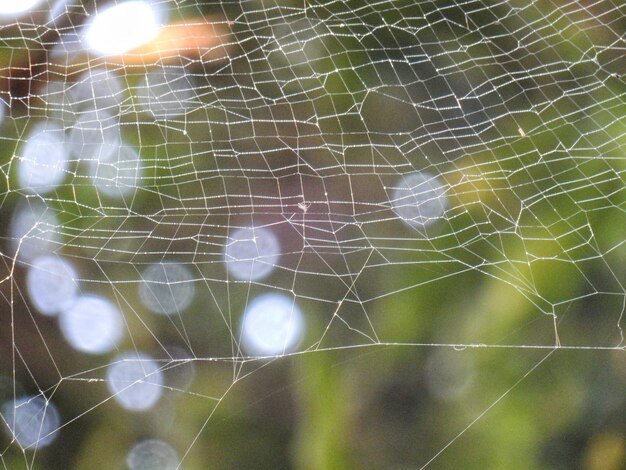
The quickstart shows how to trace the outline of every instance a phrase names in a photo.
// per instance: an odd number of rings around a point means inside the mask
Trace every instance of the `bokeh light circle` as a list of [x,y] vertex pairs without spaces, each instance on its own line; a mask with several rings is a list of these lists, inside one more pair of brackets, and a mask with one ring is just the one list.
[[394,212],[406,223],[415,227],[426,227],[441,218],[445,211],[447,206],[446,189],[440,179],[427,172],[415,172],[401,177],[393,191],[392,204]]
[[179,468],[180,460],[176,451],[173,447],[163,441],[155,439],[149,439],[136,444],[130,451],[127,458],[127,465],[130,470],[175,470]]
[[3,420],[7,426],[10,434],[21,447],[25,449],[37,449],[48,445],[56,439],[57,435],[55,431],[59,429],[61,421],[60,415],[56,407],[42,396],[39,395],[35,396],[27,396],[21,397],[15,400],[9,400],[4,403],[1,408]]
[[146,354],[139,352],[130,352],[119,356],[108,368],[106,376],[107,386],[114,399],[124,408],[130,411],[145,411],[153,407],[158,401],[162,395],[163,375],[156,361]]
[[175,263],[155,263],[147,267],[143,272],[141,276],[141,282],[139,285],[139,296],[144,306],[154,313],[168,315],[182,313],[192,302],[195,292],[195,288],[192,275],[187,267],[181,264]]
[[69,344],[79,351],[91,354],[102,354],[112,350],[122,338],[124,323],[122,315],[114,304],[104,298],[91,295],[80,296],[66,311],[61,312],[60,319],[61,330]]
[[43,256],[34,260],[27,273],[27,286],[30,300],[40,313],[47,315],[55,315],[61,311],[66,310],[74,303],[78,292],[77,272],[71,263],[59,256]]
[[25,261],[31,261],[37,257],[46,254],[50,254],[61,245],[61,234],[59,230],[60,223],[56,215],[55,211],[39,200],[30,200],[27,202],[21,202],[17,207],[10,223],[10,234],[12,247],[14,251],[19,251],[18,256]]
[[270,356],[281,355],[293,351],[303,336],[305,324],[302,313],[293,300],[281,294],[270,293],[259,296],[250,303],[245,311],[242,326],[242,341],[245,351],[254,356]]
[[252,281],[258,281],[268,276],[274,269],[280,258],[280,244],[275,234],[268,228],[259,227],[255,228],[244,228],[236,230],[230,235],[229,240],[224,249],[224,257],[227,269],[230,275],[239,280]]
[[30,193],[43,194],[50,192],[61,183],[67,174],[69,159],[64,135],[61,129],[47,129],[42,126],[37,126],[31,133],[21,150],[21,157],[19,161],[18,181],[21,187]]

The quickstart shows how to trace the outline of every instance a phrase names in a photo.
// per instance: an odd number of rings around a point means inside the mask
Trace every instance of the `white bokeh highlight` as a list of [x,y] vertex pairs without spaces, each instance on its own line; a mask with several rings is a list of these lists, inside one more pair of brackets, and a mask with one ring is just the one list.
[[16,253],[19,249],[18,256],[22,261],[31,261],[39,256],[52,253],[56,249],[61,246],[60,224],[55,212],[40,200],[31,200],[27,202],[23,201],[18,205],[11,221],[9,230],[12,248]]
[[123,337],[124,321],[122,315],[116,306],[107,299],[93,295],[86,295],[77,298],[70,308],[60,313],[60,324],[62,333],[70,345],[76,350],[91,354],[100,354],[108,352],[114,349]]
[[305,324],[302,313],[293,300],[281,294],[270,293],[259,296],[250,303],[245,311],[241,328],[242,344],[246,352],[253,356],[274,356],[292,352],[301,340],[304,334]]
[[423,228],[432,224],[441,218],[445,212],[447,205],[446,188],[439,178],[427,172],[416,172],[401,176],[392,193],[392,207],[397,216],[409,225],[418,228]]
[[72,264],[60,256],[51,256],[37,257],[28,269],[27,278],[27,288],[30,300],[37,310],[41,313],[48,316],[55,315],[62,311],[67,310],[74,302],[78,294],[79,288],[76,271]]
[[133,147],[126,145],[119,145],[117,149],[106,155],[106,158],[102,158],[94,160],[90,160],[90,173],[94,185],[100,194],[113,198],[124,198],[134,194],[141,181],[142,171],[142,162],[138,151]]
[[45,108],[47,117],[52,120],[53,119],[63,125],[73,122],[75,118],[74,110],[72,109],[68,91],[68,84],[63,80],[51,79],[46,81],[41,90],[37,92],[38,98],[42,101]]
[[161,397],[164,379],[158,363],[146,354],[139,352],[134,352],[121,355],[107,368],[106,380],[108,389],[116,401],[124,408],[130,411],[146,411],[153,407]]
[[118,120],[107,111],[89,111],[81,115],[71,129],[69,136],[69,145],[72,156],[79,160],[89,161],[88,162],[109,160],[119,150],[121,143],[121,131]]
[[170,263],[157,263],[149,265],[142,273],[139,288],[140,299],[144,306],[154,313],[168,315],[181,313],[192,303],[195,293],[195,288],[192,274],[184,264]]
[[75,83],[64,83],[68,99],[72,108],[75,112],[96,111],[106,111],[114,116],[118,115],[120,106],[124,101],[125,97],[126,87],[119,76],[115,73],[102,67],[97,67],[84,72]]
[[21,448],[35,450],[46,446],[53,442],[58,435],[55,431],[59,429],[61,422],[60,414],[54,405],[41,396],[23,396],[14,401],[9,400],[2,404],[1,409],[8,433],[17,443]]
[[162,440],[154,439],[149,439],[138,443],[129,452],[126,462],[129,470],[177,470],[180,465],[180,459],[175,449],[170,445]]
[[141,46],[156,37],[161,27],[162,18],[159,9],[155,7],[154,3],[149,1],[133,0],[129,1],[116,2],[98,12],[86,28],[85,35],[85,42],[86,48],[98,54],[105,55],[119,55]]
[[224,259],[229,274],[236,279],[247,281],[258,281],[266,277],[273,271],[279,260],[281,247],[279,241],[274,232],[267,228],[259,227],[257,228],[244,228],[234,231],[230,236],[224,250]]
[[49,128],[42,126],[37,126],[31,132],[26,143],[21,147],[18,171],[18,182],[20,187],[31,193],[40,194],[48,193],[60,184],[67,175],[69,160],[68,150],[65,143],[65,136],[61,129]]

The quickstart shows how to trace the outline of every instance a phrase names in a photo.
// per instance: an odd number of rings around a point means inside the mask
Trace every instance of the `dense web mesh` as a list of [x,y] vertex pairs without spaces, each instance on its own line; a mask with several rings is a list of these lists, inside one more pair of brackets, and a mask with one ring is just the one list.
[[[592,382],[616,398],[602,410],[607,429],[623,437],[624,389],[625,230],[626,68],[626,8],[617,1],[268,1],[43,1],[25,12],[0,15],[3,116],[0,197],[2,270],[0,288],[1,418],[5,429],[0,455],[4,468],[284,468],[287,459],[300,468],[459,468],[456,458],[467,452],[467,468],[509,468],[514,451],[487,466],[479,448],[462,451],[465,434],[491,448],[506,445],[488,433],[472,434],[519,389],[531,397],[548,395],[544,405],[520,404],[554,441],[564,426],[551,428],[543,413],[568,392],[579,398],[594,369],[612,371]],[[306,443],[332,441],[321,429],[342,436],[336,446],[354,449],[351,458],[320,445],[338,461],[325,461]],[[258,426],[277,433],[278,451],[245,449]],[[254,413],[259,405],[289,417],[281,419]],[[562,412],[573,420],[582,398]],[[580,383],[562,376],[567,370],[580,371]],[[536,443],[538,460],[553,455]],[[291,405],[273,403],[287,392]],[[379,443],[384,434],[397,445]],[[249,464],[264,454],[264,465]]]

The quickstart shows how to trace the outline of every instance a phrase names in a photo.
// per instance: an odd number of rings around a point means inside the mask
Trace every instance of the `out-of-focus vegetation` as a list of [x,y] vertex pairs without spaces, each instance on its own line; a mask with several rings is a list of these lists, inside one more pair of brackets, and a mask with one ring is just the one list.
[[[220,21],[229,28],[226,56],[173,53],[194,89],[191,97],[177,92],[182,113],[164,118],[146,113],[138,97],[146,72],[161,66],[159,60],[146,66],[52,51],[72,23],[45,24],[46,12],[1,25],[0,76],[7,114],[2,125],[0,212],[3,236],[0,317],[0,394],[3,400],[42,392],[56,405],[65,424],[50,447],[24,451],[3,434],[0,459],[4,469],[124,469],[129,449],[142,438],[162,438],[178,451],[184,469],[417,469],[557,469],[620,470],[626,460],[626,355],[624,351],[626,98],[626,8],[613,1],[464,2],[414,1],[211,1],[171,2],[171,22]],[[124,142],[138,149],[143,166],[141,184],[130,197],[106,198],[92,185],[84,162],[75,161],[63,184],[41,197],[18,185],[20,148],[34,124],[46,121],[72,132],[74,109],[50,102],[44,91],[51,80],[70,86],[98,64],[118,76],[126,87],[112,107]],[[33,310],[24,286],[28,264],[16,258],[9,223],[18,204],[40,199],[59,217],[59,244],[52,249],[77,264],[83,290],[110,298],[125,315],[125,339],[110,355],[86,355],[70,349],[55,320]],[[295,354],[271,360],[249,359],[241,348],[240,319],[252,298],[269,291],[292,295],[306,317],[306,333]],[[169,369],[164,394],[154,410],[129,413],[109,397],[105,369],[119,351],[145,351]],[[269,278],[253,283],[232,281],[223,265],[223,244],[233,228],[249,225],[271,226],[282,242],[281,260]],[[196,294],[192,305],[178,317],[153,315],[140,303],[138,274],[146,263],[174,260],[191,268]],[[404,223],[393,212],[391,196],[399,177],[418,170],[438,176],[446,188],[446,216],[423,228]],[[172,346],[183,349],[189,361],[172,362]],[[181,381],[193,369],[195,374],[188,389]]]

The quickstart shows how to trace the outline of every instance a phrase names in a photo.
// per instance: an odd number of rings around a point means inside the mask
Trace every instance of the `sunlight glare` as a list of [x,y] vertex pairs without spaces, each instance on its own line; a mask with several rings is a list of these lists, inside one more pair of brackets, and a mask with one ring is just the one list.
[[138,47],[156,37],[160,29],[160,20],[158,12],[149,2],[136,0],[116,4],[98,13],[89,25],[85,35],[85,39],[89,50],[105,55],[119,55]]
[[43,0],[0,0],[0,15],[4,15],[11,14],[21,13],[25,12],[35,6]]

